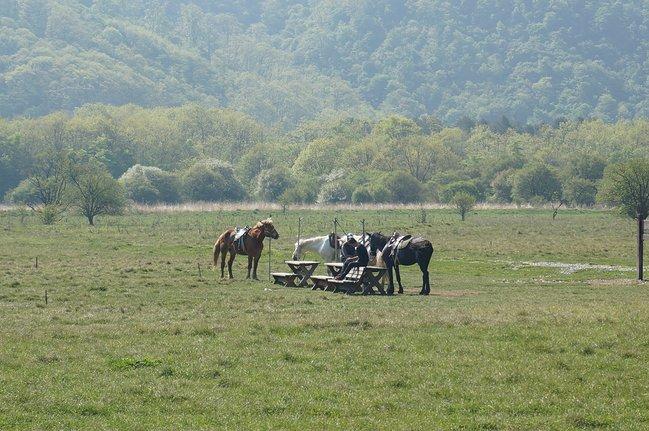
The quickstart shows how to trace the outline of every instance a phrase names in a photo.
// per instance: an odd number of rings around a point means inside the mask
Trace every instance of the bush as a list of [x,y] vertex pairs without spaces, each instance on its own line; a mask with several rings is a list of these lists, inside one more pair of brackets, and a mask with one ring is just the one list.
[[384,191],[390,198],[385,200],[389,201],[401,203],[406,203],[421,202],[423,195],[423,187],[420,181],[410,174],[402,171],[386,175],[382,178],[374,191],[375,201],[379,202],[385,201],[381,199],[377,196]]
[[161,202],[172,203],[180,202],[180,184],[176,175],[172,173],[164,171],[156,167],[135,165],[130,168],[121,176],[119,180],[126,190],[127,197],[137,202],[149,204]]
[[480,198],[480,192],[478,188],[474,182],[470,181],[455,181],[440,188],[439,197],[441,202],[446,203],[451,203],[454,196],[461,192],[465,193],[474,197],[476,201]]
[[508,203],[512,201],[513,175],[515,171],[512,169],[508,169],[498,173],[493,180],[490,185],[493,191],[492,200],[498,203]]
[[352,194],[352,202],[356,204],[370,203],[374,201],[374,197],[369,187],[365,185],[356,188]]
[[292,184],[292,180],[290,172],[285,167],[277,167],[265,170],[260,173],[257,179],[257,183],[255,193],[256,197],[262,201],[271,202],[277,201]]
[[6,193],[5,200],[8,202],[18,205],[26,205],[32,207],[38,205],[40,198],[36,189],[30,180],[27,179],[20,182],[14,189]]
[[339,182],[332,181],[325,183],[318,194],[317,203],[322,204],[331,204],[347,202],[350,200],[352,194],[350,190],[346,185]]
[[544,202],[555,201],[561,198],[562,194],[562,188],[561,183],[555,171],[547,166],[542,164],[535,164],[523,168],[516,172],[513,178],[512,198],[517,202]]
[[581,178],[573,178],[567,182],[564,192],[565,199],[573,205],[584,206],[591,206],[595,203],[597,194],[597,187],[593,181]]
[[202,161],[195,164],[185,171],[182,175],[182,187],[185,198],[189,200],[200,201],[235,201],[244,199],[246,194],[240,182],[235,178],[232,166],[228,163],[212,159],[206,161]]

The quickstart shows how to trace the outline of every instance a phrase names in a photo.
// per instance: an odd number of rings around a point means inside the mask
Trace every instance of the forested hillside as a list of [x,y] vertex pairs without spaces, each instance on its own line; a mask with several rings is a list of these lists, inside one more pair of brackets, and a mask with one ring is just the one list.
[[331,117],[334,111],[351,113],[356,117],[376,118],[393,113],[415,118],[425,114],[434,115],[450,126],[463,117],[491,121],[505,115],[518,124],[550,122],[559,117],[597,117],[606,121],[649,116],[649,4],[648,0],[598,1],[593,0],[532,2],[521,0],[480,1],[392,0],[217,0],[213,1],[113,0],[0,0],[0,117],[39,116],[61,109],[70,111],[85,104],[97,102],[118,105],[133,103],[147,107],[180,105],[191,100],[212,107],[228,107],[248,114],[263,124],[291,128],[308,119]]

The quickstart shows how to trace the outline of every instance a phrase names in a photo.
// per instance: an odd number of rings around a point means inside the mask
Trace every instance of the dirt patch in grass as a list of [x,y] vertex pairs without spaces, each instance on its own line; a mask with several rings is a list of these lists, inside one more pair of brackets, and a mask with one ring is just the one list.
[[432,291],[431,289],[430,295],[432,296],[449,297],[458,297],[473,296],[481,294],[479,293],[481,292],[465,290],[447,291]]

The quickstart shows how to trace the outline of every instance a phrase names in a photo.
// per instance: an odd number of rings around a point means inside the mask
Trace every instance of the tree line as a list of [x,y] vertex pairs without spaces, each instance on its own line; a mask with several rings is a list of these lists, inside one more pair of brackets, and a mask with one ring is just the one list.
[[33,119],[0,120],[0,191],[6,201],[48,208],[66,207],[71,189],[74,202],[87,202],[88,187],[106,186],[112,201],[103,211],[117,210],[125,199],[146,204],[192,201],[265,201],[289,204],[461,202],[463,207],[475,202],[588,206],[596,203],[606,169],[621,162],[645,157],[649,143],[649,121],[642,119],[609,124],[600,120],[558,121],[551,125],[517,128],[504,118],[492,124],[467,120],[450,127],[431,115],[414,118],[393,115],[374,120],[337,115],[325,120],[307,122],[290,131],[265,127],[247,115],[225,109],[208,109],[197,105],[149,109],[128,105],[124,106],[88,105],[71,114],[57,113]]

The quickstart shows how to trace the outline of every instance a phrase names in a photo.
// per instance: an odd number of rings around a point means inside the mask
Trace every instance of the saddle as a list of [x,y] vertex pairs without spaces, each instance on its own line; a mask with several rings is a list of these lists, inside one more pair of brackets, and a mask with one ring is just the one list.
[[245,238],[251,228],[248,226],[242,227],[244,228],[238,227],[235,228],[235,232],[233,240],[233,244],[238,254],[246,254],[245,243]]
[[397,260],[397,252],[400,250],[405,249],[411,242],[414,236],[410,235],[399,235],[396,231],[386,245],[383,250],[383,255],[392,257],[393,259]]

